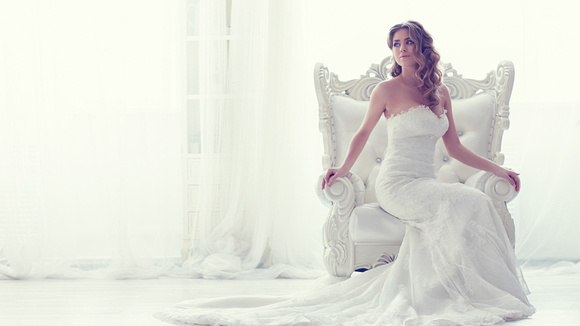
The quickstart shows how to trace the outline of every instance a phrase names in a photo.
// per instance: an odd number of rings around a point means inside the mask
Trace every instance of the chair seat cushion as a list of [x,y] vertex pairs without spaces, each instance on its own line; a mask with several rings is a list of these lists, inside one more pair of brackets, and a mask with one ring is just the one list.
[[354,243],[398,244],[399,246],[405,234],[405,224],[397,218],[383,210],[378,203],[370,203],[357,206],[353,211],[350,219],[349,228],[350,237]]

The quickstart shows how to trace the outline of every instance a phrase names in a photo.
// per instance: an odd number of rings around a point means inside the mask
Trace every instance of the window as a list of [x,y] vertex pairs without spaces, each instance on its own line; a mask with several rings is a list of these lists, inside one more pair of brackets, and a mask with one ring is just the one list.
[[[230,41],[229,30],[231,18],[231,10],[232,0],[221,0],[225,6],[225,20],[226,24],[225,35],[216,35],[208,37],[201,37],[202,30],[200,23],[203,17],[202,0],[186,0],[186,82],[186,111],[183,116],[187,119],[184,125],[183,140],[185,145],[183,149],[184,161],[183,165],[184,185],[184,242],[181,255],[186,258],[192,244],[196,242],[193,236],[197,219],[199,215],[198,207],[201,195],[200,177],[202,145],[201,103],[200,80],[200,68],[203,64],[201,52],[204,46],[216,42],[227,50]],[[219,99],[227,96],[224,89],[221,94],[211,94]]]

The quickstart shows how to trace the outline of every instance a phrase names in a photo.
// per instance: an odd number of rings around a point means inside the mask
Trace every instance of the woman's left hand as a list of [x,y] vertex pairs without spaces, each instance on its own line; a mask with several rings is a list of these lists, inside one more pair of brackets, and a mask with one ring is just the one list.
[[511,170],[506,169],[501,167],[498,167],[497,171],[494,171],[494,174],[507,180],[511,185],[515,187],[516,192],[519,192],[520,187],[520,183],[519,174]]

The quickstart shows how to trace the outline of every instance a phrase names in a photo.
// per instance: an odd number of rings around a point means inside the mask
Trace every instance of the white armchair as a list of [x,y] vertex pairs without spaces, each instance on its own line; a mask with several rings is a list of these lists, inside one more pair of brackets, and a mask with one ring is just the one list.
[[[350,276],[354,270],[365,270],[393,261],[396,257],[406,229],[402,222],[379,207],[375,193],[375,182],[387,143],[386,121],[381,119],[370,136],[366,145],[347,178],[341,178],[321,192],[320,187],[323,174],[318,181],[318,196],[330,209],[323,233],[324,249],[323,257],[327,271],[334,276]],[[457,131],[462,144],[478,154],[502,165],[505,157],[500,151],[503,131],[509,128],[509,104],[514,78],[513,62],[503,61],[482,80],[465,79],[454,70],[450,64],[444,64],[444,82],[451,94]],[[366,111],[371,92],[380,81],[390,78],[391,57],[387,57],[378,65],[373,63],[366,74],[355,80],[341,81],[321,63],[316,64],[314,73],[316,90],[319,106],[319,127],[324,141],[323,169],[340,166],[345,158],[351,138],[359,127]],[[512,245],[515,241],[513,221],[505,203],[518,195],[507,181],[490,173],[471,168],[449,157],[441,140],[436,145],[434,169],[440,182],[460,182],[476,188],[489,195],[502,219]]]

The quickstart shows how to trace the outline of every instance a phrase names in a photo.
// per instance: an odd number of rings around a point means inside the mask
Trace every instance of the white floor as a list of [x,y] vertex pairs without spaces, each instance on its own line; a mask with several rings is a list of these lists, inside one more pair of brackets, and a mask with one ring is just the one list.
[[[167,324],[152,318],[152,313],[182,300],[203,297],[213,297],[244,294],[260,294],[283,295],[305,290],[312,281],[308,280],[287,280],[283,279],[258,281],[180,279],[165,278],[150,280],[51,280],[29,281],[0,281],[0,326],[14,326],[47,325],[53,326],[84,325],[162,326]],[[531,274],[526,276],[531,292],[530,299],[537,309],[537,313],[530,319],[513,322],[506,325],[521,326],[536,326],[555,325],[559,326],[580,325],[580,274],[554,275]]]

